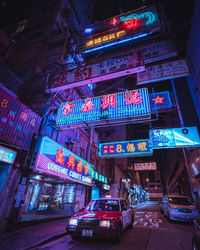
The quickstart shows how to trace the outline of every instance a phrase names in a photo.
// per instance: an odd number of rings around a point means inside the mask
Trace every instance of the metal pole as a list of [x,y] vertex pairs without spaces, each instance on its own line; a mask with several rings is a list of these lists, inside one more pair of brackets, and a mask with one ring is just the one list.
[[[175,99],[176,107],[178,112],[179,118],[181,125],[182,129],[184,126],[184,122],[181,111],[180,106],[178,99],[176,90],[175,86],[174,81],[175,80],[171,79],[171,84]],[[182,148],[185,164],[187,172],[190,185],[192,191],[193,188],[191,180],[191,177],[188,164],[187,160],[186,151],[185,153],[185,148]]]

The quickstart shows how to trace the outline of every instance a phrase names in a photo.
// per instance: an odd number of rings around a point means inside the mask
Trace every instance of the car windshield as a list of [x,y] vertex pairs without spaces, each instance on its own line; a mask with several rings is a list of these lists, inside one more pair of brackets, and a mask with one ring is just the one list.
[[170,197],[169,199],[169,203],[173,204],[182,205],[192,205],[193,204],[188,198],[180,197]]
[[96,211],[119,211],[119,204],[118,200],[108,200],[104,199],[106,200],[95,200],[91,201],[91,202],[88,206],[87,210]]

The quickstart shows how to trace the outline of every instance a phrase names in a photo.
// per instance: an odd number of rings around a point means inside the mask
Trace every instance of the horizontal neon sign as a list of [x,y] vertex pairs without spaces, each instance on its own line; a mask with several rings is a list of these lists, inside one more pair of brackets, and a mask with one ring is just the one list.
[[86,47],[92,47],[96,45],[103,44],[101,43],[106,43],[112,41],[112,40],[120,38],[122,36],[126,35],[126,31],[125,30],[121,30],[123,31],[120,31],[113,33],[98,37],[94,39],[90,40],[86,43]]
[[187,127],[183,128],[179,128],[161,129],[150,130],[149,132],[149,136],[151,141],[152,148],[156,149],[163,148],[175,148],[192,147],[190,148],[200,147],[200,141],[199,134],[197,128],[198,127]]
[[61,104],[58,113],[57,122],[57,126],[62,127],[73,126],[77,126],[81,127],[89,125],[95,125],[104,124],[108,122],[116,123],[123,122],[129,120],[137,120],[148,119],[151,117],[149,101],[148,95],[148,91],[145,87],[144,89],[140,89],[123,92],[91,98],[64,103]]
[[135,40],[145,37],[151,34],[151,32],[147,33],[146,33],[135,35],[131,37],[126,38],[122,40],[113,42],[111,43],[105,44],[101,46],[93,48],[83,51],[83,53],[87,54],[88,53],[93,52],[106,48],[112,47],[116,45],[118,45],[129,42]]
[[[156,30],[151,30],[151,27],[154,28],[160,24],[157,13],[155,8],[148,8],[147,11],[139,13],[132,12],[127,13],[127,15],[116,16],[110,19],[108,19],[95,26],[95,24],[91,29],[97,34],[90,35],[84,43],[84,48],[88,50],[82,52],[84,53],[88,53],[96,51],[104,48],[108,48],[115,45],[120,44],[140,38],[146,36],[150,33],[154,32]],[[146,31],[146,27],[148,27],[148,34]]]
[[52,175],[57,176],[62,178],[89,185],[92,185],[92,181],[93,169],[94,166],[86,161],[52,140],[46,136],[42,138],[38,154],[37,155],[37,159],[35,165],[35,170],[36,170]]
[[102,157],[126,157],[130,156],[131,157],[144,156],[148,156],[153,154],[153,151],[150,144],[150,140],[149,139],[145,139],[143,140],[125,141],[121,142],[105,143],[99,144],[99,156]]

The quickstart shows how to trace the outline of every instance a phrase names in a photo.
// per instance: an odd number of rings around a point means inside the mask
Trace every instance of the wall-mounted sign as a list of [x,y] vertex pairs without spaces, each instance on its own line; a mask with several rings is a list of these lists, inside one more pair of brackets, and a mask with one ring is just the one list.
[[155,42],[147,45],[142,48],[142,52],[144,63],[146,64],[157,61],[177,56],[177,52],[176,50],[175,43],[170,39],[171,40],[167,40]]
[[146,67],[144,72],[141,72],[137,73],[137,85],[155,82],[163,80],[181,77],[188,75],[189,75],[189,70],[185,60],[175,60],[177,61],[172,61],[165,63],[160,64],[158,65],[154,65]]
[[35,170],[43,172],[52,175],[57,176],[62,178],[89,185],[92,185],[92,175],[94,166],[57,143],[46,136],[42,138],[40,145],[39,150],[35,164]]
[[151,117],[149,101],[148,92],[149,91],[146,88],[140,89],[117,93],[97,97],[62,103],[58,111],[57,126],[62,127],[80,127],[92,125],[98,125],[107,123],[111,122],[116,123],[124,122],[128,120],[137,120],[148,119]]
[[149,139],[145,139],[143,140],[125,141],[121,142],[105,143],[103,143],[99,144],[99,156],[102,157],[129,157],[146,156],[154,154],[150,144],[150,140]]
[[121,45],[133,40],[140,38],[156,31],[160,30],[160,22],[155,7],[149,7],[144,9],[130,12],[111,18],[96,24],[90,27],[90,32],[84,33],[89,35],[84,38],[83,45],[83,53],[89,53],[116,46],[119,44]]
[[127,55],[119,56],[110,58],[106,60],[95,64],[87,65],[74,69],[70,71],[65,71],[61,73],[55,78],[52,80],[51,89],[46,90],[47,93],[54,92],[61,90],[70,89],[74,87],[77,87],[98,82],[107,80],[119,77],[126,75],[133,74],[145,70],[145,67],[143,65],[143,60],[140,52],[132,52]]
[[16,96],[12,92],[1,86],[0,87],[0,138],[7,143],[15,145],[20,147],[24,149],[29,149],[33,133],[37,133],[38,131],[41,119],[37,114],[32,111],[19,101]]
[[104,176],[95,171],[93,171],[92,174],[93,179],[94,179],[107,184],[107,177]]
[[0,162],[4,162],[6,163],[13,164],[15,160],[17,153],[17,152],[10,149],[2,146],[0,144]]
[[103,189],[108,190],[110,190],[110,185],[104,184],[103,185]]
[[160,129],[150,130],[149,133],[152,148],[154,149],[165,148],[175,148],[190,147],[194,148],[196,147],[200,147],[200,140],[198,132],[197,127],[186,127],[184,128],[178,128],[164,129]]
[[172,103],[169,91],[165,91],[163,92],[158,92],[150,94],[149,93],[150,106],[152,111],[165,109],[169,109],[172,108]]
[[156,170],[157,168],[156,162],[147,162],[143,163],[134,163],[134,169],[135,171],[146,170]]

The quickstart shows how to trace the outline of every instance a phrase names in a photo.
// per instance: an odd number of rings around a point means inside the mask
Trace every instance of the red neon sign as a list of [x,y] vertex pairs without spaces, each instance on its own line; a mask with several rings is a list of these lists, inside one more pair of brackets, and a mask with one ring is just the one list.
[[164,102],[165,97],[160,97],[159,95],[154,99],[151,100],[156,102],[154,103],[156,104],[163,104]]

